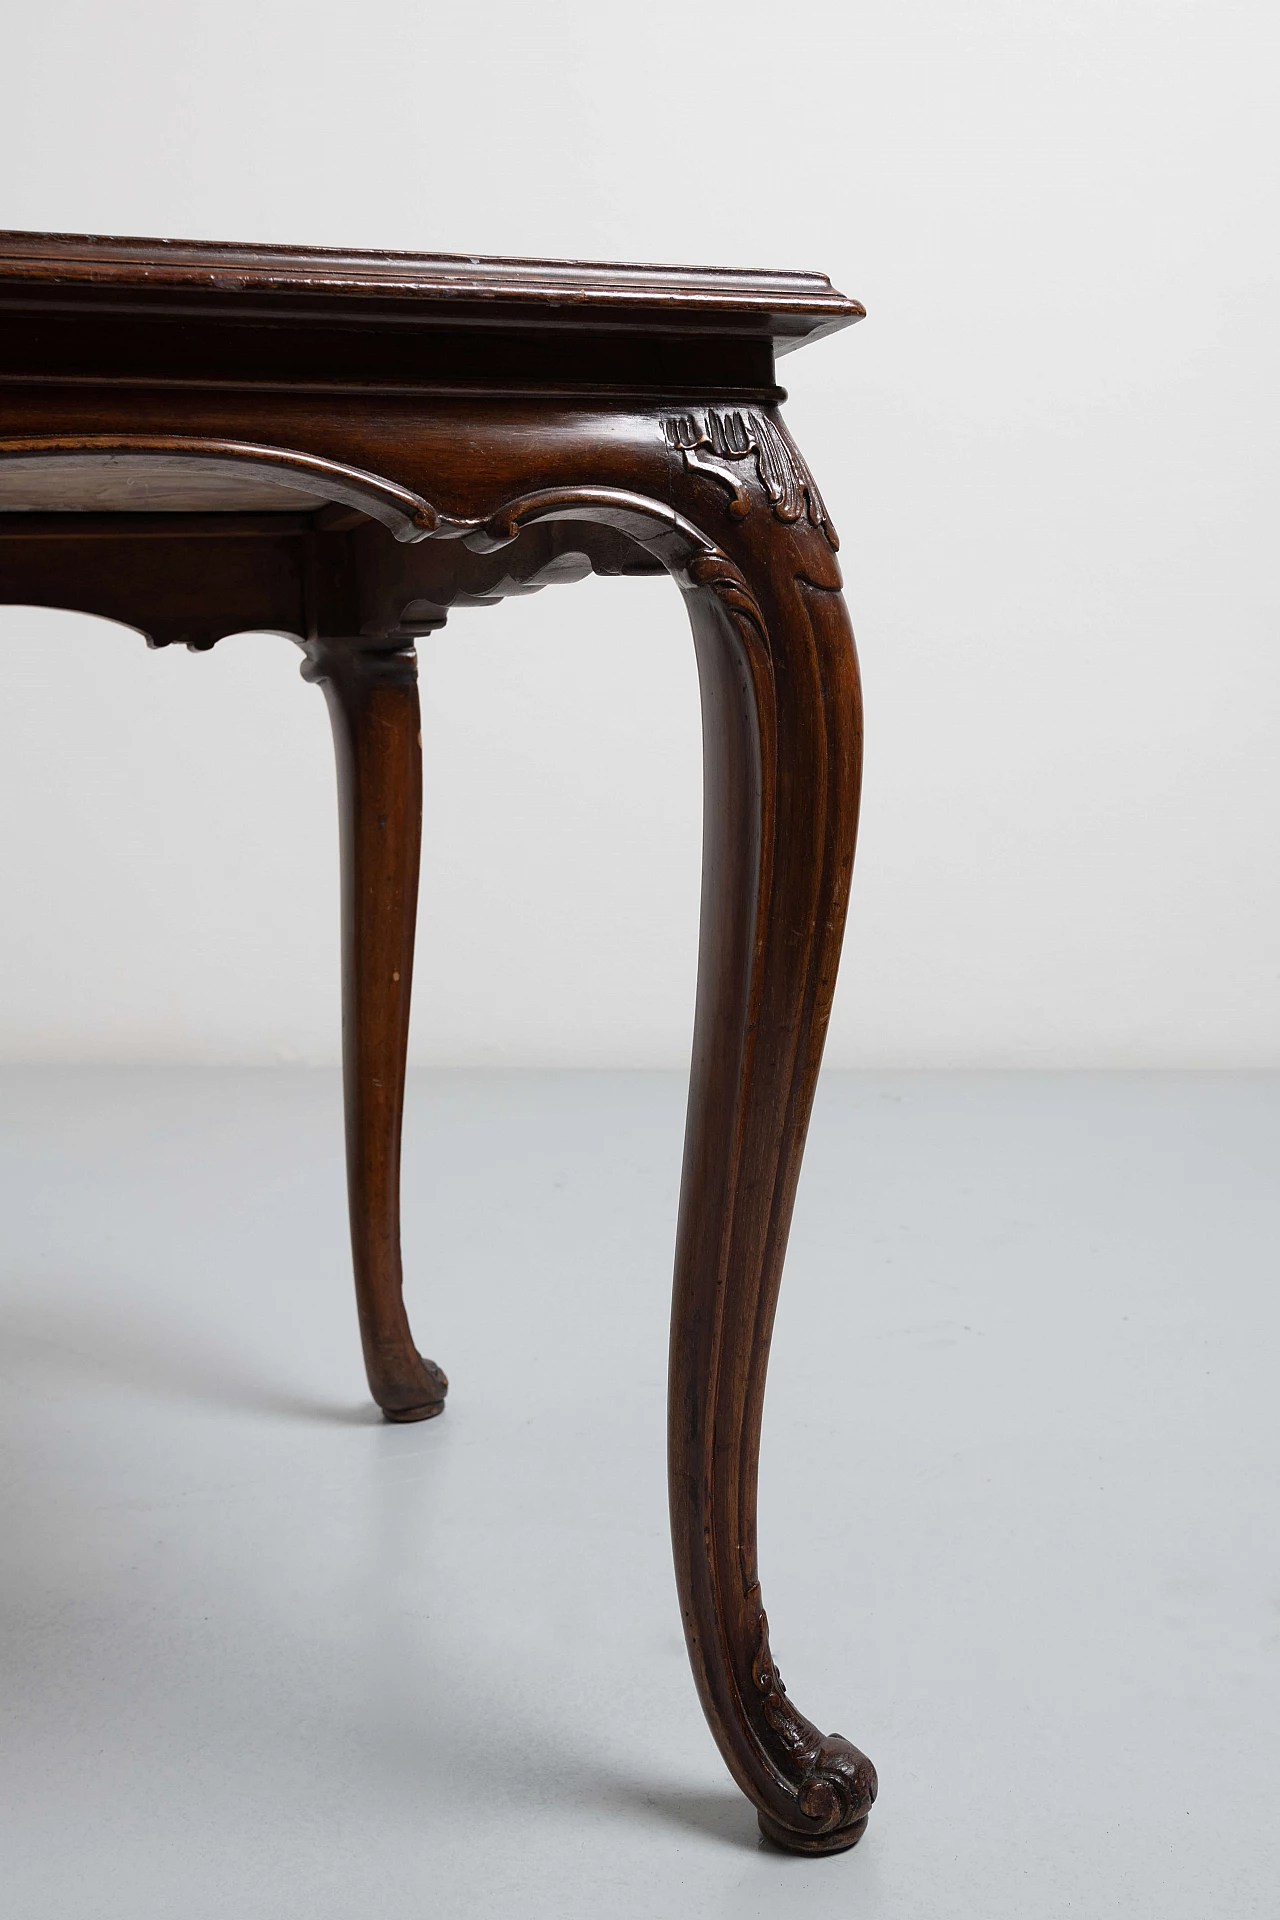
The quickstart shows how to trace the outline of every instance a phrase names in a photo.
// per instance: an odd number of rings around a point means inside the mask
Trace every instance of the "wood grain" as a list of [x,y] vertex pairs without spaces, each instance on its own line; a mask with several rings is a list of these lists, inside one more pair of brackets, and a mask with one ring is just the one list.
[[399,1218],[400,1146],[421,831],[422,775],[414,641],[454,613],[585,576],[667,571],[688,602],[701,685],[705,770],[703,890],[695,1033],[676,1253],[669,1370],[670,1499],[677,1582],[694,1678],[715,1739],[771,1842],[800,1853],[836,1853],[860,1839],[877,1787],[872,1763],[841,1735],[825,1734],[791,1703],[771,1648],[755,1547],[760,1429],[774,1310],[841,946],[856,836],[862,736],[857,664],[826,503],[780,416],[773,355],[862,313],[819,276],[253,248],[0,234],[0,601],[77,608],[201,650],[242,629],[290,634],[329,702],[337,761],[342,864],[343,1042],[351,1233],[360,1325],[369,1386],[390,1420],[421,1420],[442,1411],[447,1380],[415,1347],[403,1303]]
[[416,658],[411,647],[387,650],[316,639],[307,645],[303,677],[322,686],[329,704],[337,759],[342,884],[343,1044],[350,1224],[361,1335],[370,1389],[388,1419],[399,1422],[426,1419],[442,1411],[448,1383],[443,1371],[417,1353],[404,1307],[400,1239],[400,1153],[420,856],[422,801],[421,740]]
[[143,310],[168,298],[182,298],[187,310],[223,311],[229,297],[241,314],[290,309],[317,318],[320,303],[346,302],[347,310],[401,323],[464,317],[469,324],[589,327],[594,322],[645,332],[659,327],[756,331],[791,347],[864,317],[862,305],[838,293],[820,273],[253,245],[0,231],[0,298],[20,299],[27,290],[40,290],[47,302],[59,295],[88,294],[101,306],[121,299]]

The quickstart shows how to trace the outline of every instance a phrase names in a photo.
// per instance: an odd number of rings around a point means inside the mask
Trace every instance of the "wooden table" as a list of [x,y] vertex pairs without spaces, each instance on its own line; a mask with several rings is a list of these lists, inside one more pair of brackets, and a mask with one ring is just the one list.
[[814,480],[779,416],[774,357],[862,316],[822,275],[253,247],[0,233],[0,601],[76,609],[138,627],[151,643],[204,649],[237,630],[287,633],[329,701],[337,752],[342,847],[343,1032],[350,1215],[360,1324],[370,1388],[389,1420],[420,1420],[442,1411],[448,1381],[415,1347],[402,1303],[399,1239],[400,1138],[421,830],[421,747],[414,639],[441,627],[449,611],[586,575],[669,572],[687,600],[701,681],[705,758],[703,890],[695,1037],[677,1240],[669,1383],[669,1471],[675,1562],[689,1653],[703,1705],[726,1762],[772,1841],[803,1853],[841,1851],[861,1837],[877,1785],[871,1763],[840,1735],[825,1736],[791,1704],[773,1660],[756,1567],[757,1458],[768,1349],[794,1196],[838,964],[855,842],[862,745],[857,666],[836,557],[837,536]]

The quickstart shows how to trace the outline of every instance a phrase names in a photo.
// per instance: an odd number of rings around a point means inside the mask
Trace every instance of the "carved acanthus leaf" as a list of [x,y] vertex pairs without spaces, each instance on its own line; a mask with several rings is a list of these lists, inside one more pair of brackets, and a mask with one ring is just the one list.
[[669,447],[682,453],[687,466],[713,478],[730,489],[729,513],[743,519],[751,510],[752,498],[735,464],[754,456],[756,475],[778,519],[792,524],[806,514],[813,525],[822,531],[832,548],[838,549],[839,541],[815,482],[801,454],[783,430],[764,413],[708,410],[704,416],[684,414],[665,417],[663,427]]
[[872,1762],[838,1733],[825,1736],[792,1705],[771,1653],[767,1617],[762,1607],[759,1612],[757,1649],[750,1672],[761,1699],[761,1714],[773,1737],[773,1758],[780,1772],[791,1775],[796,1784],[798,1809],[820,1834],[827,1835],[865,1825],[879,1785]]

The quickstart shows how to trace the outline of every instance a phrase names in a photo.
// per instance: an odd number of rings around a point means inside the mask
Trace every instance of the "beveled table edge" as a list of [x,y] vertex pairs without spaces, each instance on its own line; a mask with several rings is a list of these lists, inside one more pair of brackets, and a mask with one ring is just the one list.
[[861,303],[838,292],[825,274],[813,272],[332,249],[0,230],[0,288],[69,289],[136,297],[141,303],[154,294],[289,296],[348,301],[372,308],[383,302],[432,308],[480,305],[520,311],[527,324],[555,324],[555,310],[568,308],[577,323],[593,310],[639,328],[717,315],[774,322],[763,330],[788,343],[851,324],[866,313]]

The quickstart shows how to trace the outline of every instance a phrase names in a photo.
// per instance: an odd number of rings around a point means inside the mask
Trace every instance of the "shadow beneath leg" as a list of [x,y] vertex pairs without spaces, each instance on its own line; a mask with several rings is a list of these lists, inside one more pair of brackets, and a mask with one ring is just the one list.
[[381,1413],[371,1401],[345,1405],[289,1392],[256,1370],[241,1352],[177,1322],[162,1323],[148,1306],[145,1325],[130,1318],[128,1303],[114,1313],[81,1300],[56,1311],[30,1300],[0,1306],[0,1350],[9,1380],[39,1393],[53,1380],[66,1387],[107,1383],[152,1398],[319,1424],[364,1426],[381,1424]]
[[631,1782],[619,1776],[602,1784],[597,1802],[610,1811],[629,1814],[640,1822],[672,1826],[739,1850],[757,1854],[763,1845],[751,1805],[731,1784],[718,1791]]

